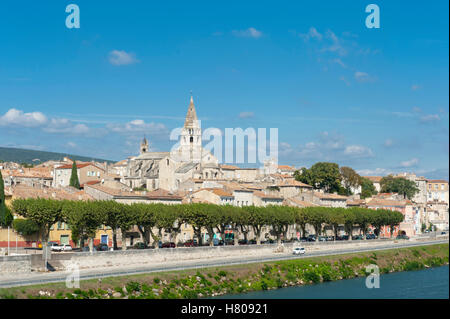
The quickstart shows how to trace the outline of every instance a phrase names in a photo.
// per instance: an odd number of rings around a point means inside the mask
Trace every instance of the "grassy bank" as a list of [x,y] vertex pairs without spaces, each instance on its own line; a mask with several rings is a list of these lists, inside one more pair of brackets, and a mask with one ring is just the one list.
[[36,298],[69,299],[121,299],[126,298],[150,299],[197,298],[227,294],[274,289],[290,286],[304,285],[330,281],[366,276],[365,267],[370,264],[376,264],[382,273],[417,270],[449,264],[449,244],[443,244],[424,246],[341,255],[317,257],[262,263],[208,268],[197,270],[190,270],[166,272],[88,280],[80,282],[80,289],[72,289],[66,288],[65,283],[57,283],[4,289],[0,289],[0,298]]

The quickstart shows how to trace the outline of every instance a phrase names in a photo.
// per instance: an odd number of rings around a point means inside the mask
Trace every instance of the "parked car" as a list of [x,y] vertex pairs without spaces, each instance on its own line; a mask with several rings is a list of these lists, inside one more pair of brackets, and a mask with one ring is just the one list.
[[145,249],[149,247],[145,244],[146,243],[141,242],[136,242],[138,243],[134,244],[133,249]]
[[361,235],[354,235],[356,236],[352,236],[352,240],[363,240],[363,236]]
[[307,241],[309,242],[313,242],[316,241],[316,236],[314,235],[310,235],[307,237]]
[[410,238],[406,235],[398,235],[397,234],[396,239],[403,239],[407,240]]
[[96,246],[95,247],[97,251],[108,251],[109,249],[108,245],[104,243],[101,243]]
[[51,251],[61,251],[62,247],[56,242],[49,242],[48,241],[47,246],[50,247]]
[[441,235],[446,235],[446,233],[447,232],[443,231],[442,230]]
[[305,254],[305,248],[301,247],[297,247],[293,249],[293,253],[294,255],[298,255]]
[[322,241],[322,242],[326,241],[326,236],[319,236],[318,239],[318,241]]
[[[83,252],[88,252],[90,251],[89,246],[85,246],[80,250]],[[93,248],[94,253],[95,252],[97,251],[97,250],[95,246]]]
[[61,251],[71,251],[73,250],[71,245],[69,244],[65,244],[60,246],[61,247]]
[[164,242],[166,243],[162,243],[161,248],[175,248],[176,246],[177,245],[173,242]]
[[308,240],[308,238],[306,237],[301,237],[300,240],[300,242],[307,242]]
[[371,239],[376,239],[376,235],[374,234],[366,234],[366,239],[370,240]]
[[190,240],[186,241],[183,245],[185,247],[197,247],[198,245],[197,240]]

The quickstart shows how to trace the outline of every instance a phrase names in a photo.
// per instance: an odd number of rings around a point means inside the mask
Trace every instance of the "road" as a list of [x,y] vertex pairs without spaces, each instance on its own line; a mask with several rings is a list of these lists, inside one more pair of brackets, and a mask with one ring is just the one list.
[[[173,271],[191,269],[211,267],[215,267],[244,264],[306,258],[319,256],[336,255],[372,251],[400,248],[429,245],[444,243],[449,243],[448,239],[443,240],[433,240],[417,242],[410,241],[400,242],[395,244],[389,243],[375,247],[370,247],[348,248],[337,251],[312,251],[300,256],[294,255],[290,252],[260,258],[250,257],[245,259],[241,256],[237,258],[230,258],[218,260],[200,261],[167,264],[163,266],[132,267],[117,269],[106,268],[91,270],[79,270],[79,276],[80,280],[85,280],[98,278],[122,276],[148,273]],[[4,288],[31,285],[60,282],[65,282],[69,272],[54,272],[50,273],[34,273],[23,275],[19,278],[15,276],[0,276],[0,288]]]

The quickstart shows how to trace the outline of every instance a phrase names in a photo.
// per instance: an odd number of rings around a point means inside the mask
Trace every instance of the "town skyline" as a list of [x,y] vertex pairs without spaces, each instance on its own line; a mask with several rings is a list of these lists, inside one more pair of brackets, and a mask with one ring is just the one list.
[[[118,161],[137,154],[142,136],[148,137],[152,150],[168,151],[173,143],[167,136],[174,127],[181,127],[189,97],[192,90],[202,127],[279,128],[279,164],[309,167],[316,162],[327,161],[354,168],[362,175],[382,175],[408,171],[430,178],[448,178],[448,28],[441,28],[442,21],[447,21],[444,11],[433,7],[421,11],[419,4],[402,5],[381,1],[382,22],[380,30],[369,30],[364,25],[366,3],[355,1],[337,16],[330,13],[340,5],[331,3],[327,11],[314,4],[285,4],[276,8],[270,6],[232,5],[226,8],[204,3],[186,5],[181,3],[171,18],[161,19],[169,9],[145,4],[125,8],[114,2],[105,7],[78,0],[81,13],[81,29],[69,30],[64,25],[66,14],[60,7],[39,3],[47,12],[33,18],[35,4],[16,10],[17,4],[7,4],[12,14],[0,20],[0,29],[12,31],[5,35],[4,44],[7,48],[0,71],[0,145],[74,154]],[[278,18],[276,23],[269,21],[274,9]],[[33,30],[32,23],[39,23],[40,28]],[[230,24],[228,16],[236,17]],[[211,14],[202,15],[207,9]]]

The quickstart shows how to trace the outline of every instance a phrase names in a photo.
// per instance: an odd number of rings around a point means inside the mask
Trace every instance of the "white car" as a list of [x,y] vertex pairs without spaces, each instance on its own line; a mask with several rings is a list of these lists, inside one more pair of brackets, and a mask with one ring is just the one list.
[[60,246],[61,247],[61,251],[72,251],[72,249],[71,245],[67,244]]
[[58,243],[54,242],[49,242],[48,245],[52,251],[61,251],[62,247],[62,245],[61,247]]
[[297,247],[293,249],[293,254],[296,255],[300,255],[305,254],[305,248],[301,247]]

